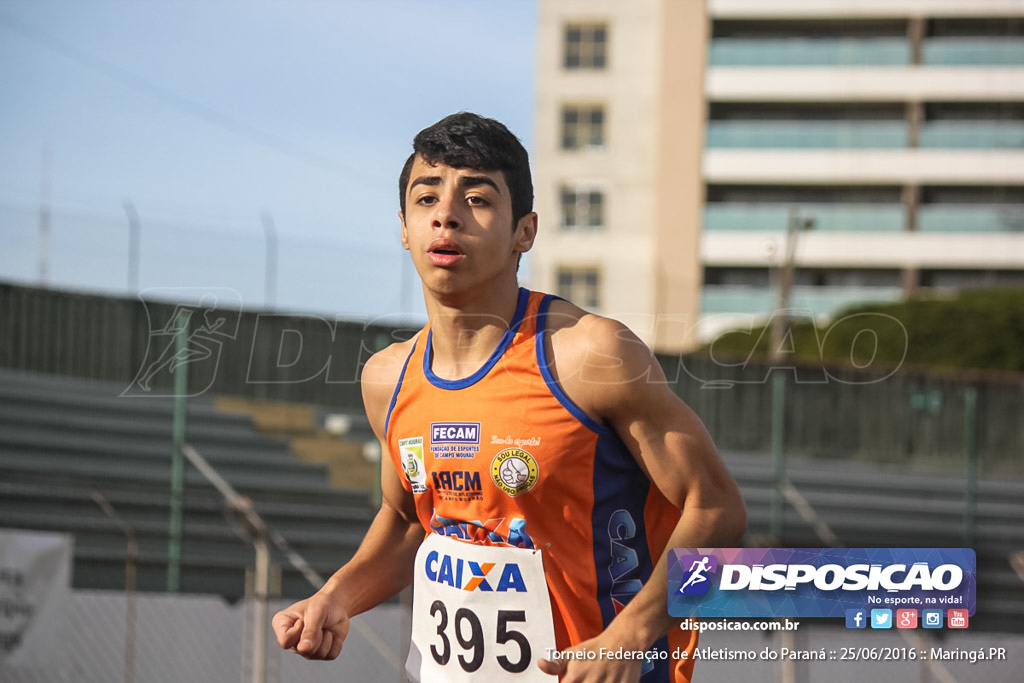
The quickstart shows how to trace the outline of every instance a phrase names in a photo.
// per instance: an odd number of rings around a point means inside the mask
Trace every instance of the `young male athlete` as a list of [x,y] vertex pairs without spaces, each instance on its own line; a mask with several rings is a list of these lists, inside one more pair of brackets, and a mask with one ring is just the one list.
[[334,659],[341,651],[351,617],[372,608],[414,581],[413,636],[407,670],[412,681],[500,680],[527,681],[688,681],[693,659],[672,654],[696,648],[696,632],[680,630],[666,612],[666,550],[673,547],[727,547],[739,545],[747,522],[740,494],[699,419],[670,391],[655,359],[642,342],[620,323],[584,311],[565,300],[519,288],[516,275],[520,256],[531,248],[538,228],[527,153],[516,137],[497,121],[461,112],[420,131],[400,178],[401,236],[421,279],[429,322],[414,338],[383,350],[366,362],[361,381],[367,415],[394,467],[382,467],[383,503],[357,553],[316,594],[278,613],[272,622],[280,645],[311,659]]

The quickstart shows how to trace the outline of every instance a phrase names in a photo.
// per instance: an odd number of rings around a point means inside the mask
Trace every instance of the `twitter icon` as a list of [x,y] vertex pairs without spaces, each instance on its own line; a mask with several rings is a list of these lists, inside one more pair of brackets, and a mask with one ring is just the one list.
[[892,611],[889,609],[871,609],[871,627],[877,629],[888,629],[892,628]]

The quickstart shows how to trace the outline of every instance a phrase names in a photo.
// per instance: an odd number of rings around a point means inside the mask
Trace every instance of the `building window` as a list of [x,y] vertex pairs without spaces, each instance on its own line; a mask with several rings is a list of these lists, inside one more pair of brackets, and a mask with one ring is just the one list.
[[562,149],[573,150],[588,148],[601,148],[604,144],[604,108],[599,105],[568,105],[563,108],[562,115]]
[[607,62],[607,27],[603,24],[570,24],[565,27],[564,56],[564,68],[569,69],[593,69],[598,70],[606,68]]
[[599,292],[600,282],[600,275],[597,268],[583,267],[562,267],[557,270],[557,294],[562,297],[571,301],[584,308],[595,310],[599,308],[600,302]]
[[561,208],[561,229],[569,231],[597,231],[604,228],[604,194],[601,190],[584,187],[563,186],[561,190],[560,202]]

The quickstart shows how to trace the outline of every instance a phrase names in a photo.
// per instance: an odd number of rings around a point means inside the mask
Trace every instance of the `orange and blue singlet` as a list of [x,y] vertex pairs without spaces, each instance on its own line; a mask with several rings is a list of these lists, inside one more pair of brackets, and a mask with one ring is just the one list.
[[[428,532],[486,545],[504,545],[541,550],[552,606],[557,644],[560,650],[598,635],[647,581],[679,518],[679,511],[650,482],[614,429],[591,418],[568,398],[549,371],[545,346],[546,322],[553,297],[521,289],[514,318],[489,360],[470,377],[445,381],[430,369],[431,334],[429,325],[417,336],[387,411],[386,437],[389,453],[406,487],[414,496],[418,518]],[[693,666],[690,656],[683,660],[660,659],[646,663],[643,681],[687,681]],[[679,648],[693,652],[697,634],[676,629],[654,647],[670,653]]]

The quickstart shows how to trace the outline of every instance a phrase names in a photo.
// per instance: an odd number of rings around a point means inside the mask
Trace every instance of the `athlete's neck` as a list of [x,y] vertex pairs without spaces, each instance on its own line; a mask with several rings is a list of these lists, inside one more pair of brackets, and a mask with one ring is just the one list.
[[431,328],[430,366],[436,376],[449,380],[456,380],[470,376],[487,361],[511,325],[518,304],[519,290],[517,286],[496,296],[484,297],[466,297],[458,300],[448,299],[444,301],[436,299],[428,305],[428,316]]

